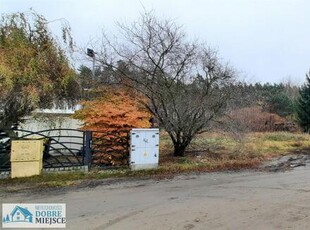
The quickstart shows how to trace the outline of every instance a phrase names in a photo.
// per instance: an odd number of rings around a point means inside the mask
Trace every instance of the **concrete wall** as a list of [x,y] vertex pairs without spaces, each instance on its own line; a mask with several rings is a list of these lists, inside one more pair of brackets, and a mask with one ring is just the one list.
[[19,128],[27,130],[36,131],[48,129],[61,129],[59,128],[67,129],[65,128],[72,129],[77,129],[81,128],[82,124],[82,122],[78,120],[74,119],[69,115],[59,114],[41,114],[32,117],[28,117],[26,118],[24,123],[20,125],[20,127]]
[[[19,125],[19,129],[22,129],[36,132],[37,131],[52,129],[78,129],[82,127],[82,122],[78,120],[74,119],[69,115],[61,114],[40,114],[33,117],[28,117],[23,124]],[[83,132],[64,130],[61,131],[57,130],[54,131],[44,132],[43,135],[54,136],[76,136],[83,137]],[[65,137],[60,138],[58,137],[54,137],[57,141],[62,142],[76,142],[81,143],[83,139],[71,137]],[[65,144],[69,148],[80,148],[80,145],[71,144]],[[56,144],[58,145],[54,145],[55,148],[63,148],[63,146]],[[19,132],[19,137],[26,133]]]

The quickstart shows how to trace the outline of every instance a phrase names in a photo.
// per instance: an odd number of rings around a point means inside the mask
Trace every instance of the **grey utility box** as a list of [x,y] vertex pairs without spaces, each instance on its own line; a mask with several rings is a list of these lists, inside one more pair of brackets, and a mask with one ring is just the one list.
[[147,169],[154,168],[158,167],[159,153],[159,128],[153,128],[151,129],[132,129],[130,133],[130,166],[132,170]]

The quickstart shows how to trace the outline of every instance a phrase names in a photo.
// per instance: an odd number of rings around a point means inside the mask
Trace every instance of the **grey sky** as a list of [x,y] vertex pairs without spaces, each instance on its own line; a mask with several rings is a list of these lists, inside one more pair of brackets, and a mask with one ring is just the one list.
[[190,37],[204,41],[211,46],[217,48],[221,57],[240,71],[242,76],[253,82],[259,81],[264,82],[279,82],[289,79],[297,83],[302,83],[310,66],[310,1],[303,0],[171,0],[61,0],[0,0],[0,14],[21,11],[27,11],[31,7],[49,20],[64,18],[71,24],[73,35],[77,45],[85,46],[91,37],[101,34],[102,27],[107,32],[113,32],[116,21],[134,21],[145,6],[146,10],[154,10],[156,15],[173,19],[179,24],[183,25],[185,30]]

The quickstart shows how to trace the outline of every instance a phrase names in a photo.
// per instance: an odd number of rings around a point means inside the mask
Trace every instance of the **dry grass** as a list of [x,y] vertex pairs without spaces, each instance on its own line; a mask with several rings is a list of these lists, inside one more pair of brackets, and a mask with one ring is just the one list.
[[310,148],[310,135],[299,133],[275,132],[271,133],[249,133],[237,138],[235,136],[228,133],[206,133],[198,136],[189,147],[185,157],[181,158],[175,158],[170,155],[173,150],[172,144],[165,133],[162,134],[160,150],[161,154],[160,164],[164,166],[174,167],[175,165],[184,164],[188,167],[192,164],[194,169],[196,164],[203,165],[212,171],[217,170],[226,170],[245,168],[252,168],[257,166],[262,162],[271,158],[288,154],[297,150],[308,148]]
[[249,133],[242,136],[242,138],[226,133],[206,133],[198,136],[189,147],[185,157],[179,157],[177,158],[172,156],[173,147],[168,135],[164,133],[161,134],[160,149],[160,168],[149,170],[132,171],[128,169],[108,170],[93,170],[88,173],[82,173],[74,172],[46,174],[29,178],[7,179],[0,180],[0,190],[11,192],[25,189],[59,187],[77,185],[86,181],[110,178],[130,177],[141,178],[166,178],[179,173],[198,172],[208,172],[226,170],[235,170],[249,168],[255,168],[262,162],[275,157],[284,155],[304,149],[310,149],[310,135],[298,133],[292,133],[279,132],[275,133]]

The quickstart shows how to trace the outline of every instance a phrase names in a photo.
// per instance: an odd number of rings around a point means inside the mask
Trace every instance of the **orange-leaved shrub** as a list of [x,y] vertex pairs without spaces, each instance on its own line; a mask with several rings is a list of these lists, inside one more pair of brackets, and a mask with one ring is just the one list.
[[112,88],[103,90],[103,96],[100,97],[92,101],[86,101],[82,102],[82,109],[76,112],[75,117],[84,121],[83,130],[88,130],[93,131],[93,139],[92,144],[94,153],[93,154],[93,160],[95,164],[102,164],[108,166],[119,166],[128,164],[129,148],[129,131],[133,128],[146,128],[150,127],[150,114],[140,104],[138,100],[141,100],[141,96],[129,91],[122,89],[117,89]]

